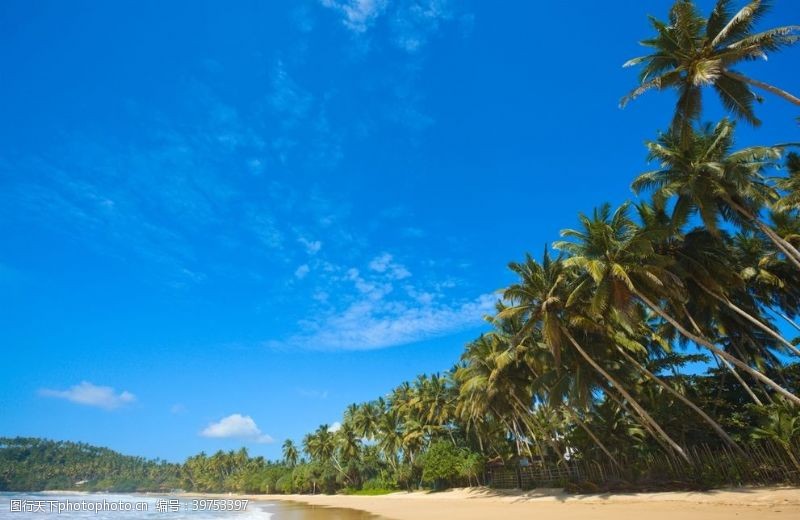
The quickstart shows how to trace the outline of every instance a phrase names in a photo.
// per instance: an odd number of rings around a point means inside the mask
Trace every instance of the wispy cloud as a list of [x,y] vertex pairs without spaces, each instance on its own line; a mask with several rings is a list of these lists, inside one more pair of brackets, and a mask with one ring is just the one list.
[[431,304],[416,306],[397,301],[375,302],[364,300],[354,303],[342,312],[330,315],[321,321],[305,324],[311,332],[295,336],[289,339],[288,344],[302,348],[332,350],[369,350],[413,343],[476,327],[482,323],[482,317],[491,312],[496,299],[495,295],[485,294],[474,300],[452,305],[439,305]]
[[86,381],[84,381],[66,390],[40,389],[38,394],[45,397],[63,399],[78,404],[110,410],[116,409],[136,401],[134,394],[127,391],[123,391],[118,393],[112,387],[106,386],[98,386]]
[[299,396],[314,399],[320,399],[324,400],[328,398],[329,394],[328,390],[319,390],[303,388],[298,388],[297,392]]
[[425,1],[415,0],[411,1],[400,2],[400,6],[395,12],[391,22],[395,44],[408,52],[414,53],[420,50],[427,42],[430,37],[438,32],[442,23],[451,20],[453,16],[453,10],[448,0],[429,0]]
[[368,267],[373,271],[386,275],[388,279],[396,280],[400,280],[411,276],[411,274],[403,265],[396,262],[391,254],[387,253],[383,253],[376,257],[369,262]]
[[200,432],[201,436],[211,438],[240,439],[258,443],[271,443],[275,440],[270,436],[263,433],[250,416],[243,415],[236,413],[223,418],[217,422],[213,422]]
[[295,270],[294,274],[297,279],[302,279],[306,277],[310,271],[310,267],[306,264],[302,264]]
[[299,332],[285,339],[268,342],[270,346],[281,347],[330,350],[368,350],[413,343],[450,334],[482,325],[484,316],[491,313],[497,297],[491,294],[485,294],[472,298],[459,298],[452,295],[455,283],[445,281],[414,281],[411,272],[391,254],[384,252],[366,261],[366,269],[348,268],[329,263],[315,275],[318,286],[316,294],[337,293],[336,301],[318,297],[318,308],[311,313],[315,318],[298,322]]
[[438,33],[442,24],[454,19],[456,10],[451,0],[398,0],[391,2],[384,0],[321,0],[322,5],[337,12],[343,25],[355,35],[362,35],[370,31],[381,18],[386,18],[389,25],[392,43],[397,47],[411,53],[418,52],[432,36]]
[[321,241],[315,240],[311,240],[305,237],[298,237],[298,242],[302,244],[309,255],[314,255],[319,252],[322,247]]
[[366,31],[371,27],[378,17],[380,17],[386,9],[389,2],[386,0],[321,0],[321,4],[325,7],[336,10],[341,15],[343,24],[349,29],[357,33],[362,33]]

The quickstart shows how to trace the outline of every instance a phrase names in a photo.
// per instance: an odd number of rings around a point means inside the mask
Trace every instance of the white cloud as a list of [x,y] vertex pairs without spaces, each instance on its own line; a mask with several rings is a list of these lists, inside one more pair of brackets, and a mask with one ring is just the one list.
[[350,30],[357,33],[362,33],[368,30],[378,17],[385,11],[388,4],[388,0],[321,0],[321,4],[325,7],[333,9],[339,12],[343,18],[342,22]]
[[170,409],[171,413],[176,415],[186,413],[187,409],[184,405],[180,403],[175,403]]
[[386,271],[390,264],[392,260],[393,256],[387,253],[383,253],[383,254],[373,259],[369,264],[369,268],[374,271],[382,273]]
[[298,240],[305,248],[309,255],[314,255],[318,253],[322,247],[322,243],[319,241],[313,241],[308,239],[304,237],[299,237]]
[[301,265],[296,269],[294,274],[296,278],[301,279],[305,278],[305,277],[310,271],[310,267],[306,264],[302,264],[304,265]]
[[260,430],[253,419],[249,416],[244,416],[240,414],[233,414],[224,418],[217,422],[209,424],[205,429],[200,432],[200,436],[211,438],[230,438],[248,440],[259,443],[273,443],[274,439]]
[[338,421],[337,421],[333,423],[328,427],[328,432],[334,433],[340,430],[342,426],[340,422]]
[[[399,0],[391,2],[384,0],[320,0],[322,5],[339,13],[342,19],[343,25],[356,35],[367,33],[381,17],[388,19],[394,45],[410,53],[414,53],[422,49],[431,36],[438,32],[442,23],[450,21],[454,18],[454,11],[451,0]],[[465,22],[474,23],[474,15],[464,14],[459,17],[462,27]]]
[[417,0],[413,2],[401,2],[392,19],[392,27],[394,34],[394,44],[410,53],[418,52],[425,44],[431,35],[437,33],[443,21],[449,21],[452,17],[452,11],[448,0]]
[[371,270],[380,273],[386,273],[388,278],[395,280],[400,280],[411,276],[411,273],[401,264],[394,262],[392,254],[383,253],[371,261],[368,266]]
[[116,393],[112,387],[104,386],[98,386],[83,380],[80,384],[73,386],[67,390],[63,390],[41,389],[38,393],[42,396],[63,399],[82,405],[98,407],[108,410],[112,410],[134,402],[136,400],[135,395],[127,391]]
[[369,350],[413,343],[453,333],[467,328],[481,326],[485,315],[492,312],[497,298],[492,294],[484,294],[474,300],[450,304],[433,304],[429,295],[418,301],[406,302],[401,300],[387,301],[365,297],[354,302],[342,312],[329,314],[320,321],[305,323],[310,332],[292,337],[286,342],[291,346],[313,349],[332,350]]

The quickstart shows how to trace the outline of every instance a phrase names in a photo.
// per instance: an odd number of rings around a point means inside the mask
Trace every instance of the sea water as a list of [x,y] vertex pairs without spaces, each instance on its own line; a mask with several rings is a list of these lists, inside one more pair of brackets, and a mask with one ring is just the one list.
[[172,496],[114,494],[63,493],[43,492],[39,493],[0,493],[0,520],[42,520],[46,518],[54,519],[99,520],[205,520],[227,519],[234,520],[267,520],[273,517],[275,505],[266,502],[244,501],[236,497],[214,499],[192,498],[179,498]]

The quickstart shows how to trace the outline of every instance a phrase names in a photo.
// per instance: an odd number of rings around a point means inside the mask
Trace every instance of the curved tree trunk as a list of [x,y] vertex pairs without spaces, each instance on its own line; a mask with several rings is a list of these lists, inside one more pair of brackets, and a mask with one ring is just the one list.
[[800,325],[799,325],[787,315],[781,312],[776,310],[768,305],[764,305],[768,310],[774,314],[780,317],[784,320],[790,325],[797,330],[800,331]]
[[796,355],[800,356],[800,349],[799,349],[774,330],[766,325],[762,322],[737,306],[726,297],[718,294],[707,287],[696,279],[692,280],[705,292],[722,303],[735,312],[749,321],[762,330],[770,335],[785,346]]
[[796,405],[800,407],[800,398],[790,392],[760,372],[757,371],[734,356],[718,348],[706,339],[690,332],[676,320],[648,298],[633,287],[632,292],[657,314],[672,325],[684,336],[699,345],[701,345],[734,365],[753,377],[762,381]]
[[578,417],[579,416],[566,405],[565,408],[570,416],[589,436],[595,443],[609,458],[614,464],[616,467],[621,469],[621,465],[613,455],[588,426]]
[[738,373],[734,367],[726,360],[713,353],[712,354],[734,377],[740,385],[743,388],[754,403],[759,406],[764,406],[763,402],[760,399],[754,392],[750,386],[744,380]]
[[789,242],[781,237],[756,215],[752,214],[749,210],[728,197],[724,199],[734,210],[751,223],[767,236],[784,254],[799,270],[800,268],[800,252]]
[[649,423],[677,454],[679,454],[687,463],[691,464],[691,461],[681,446],[676,443],[661,427],[640,404],[637,400],[632,397],[623,386],[597,363],[578,343],[568,330],[563,329],[565,335],[581,356],[599,373],[622,395],[637,412],[641,417]]
[[619,349],[622,355],[631,363],[651,379],[698,414],[727,444],[741,455],[745,455],[741,448],[724,430],[721,426],[690,400],[647,369],[626,352],[622,349]]
[[[712,352],[712,355],[720,368],[723,367],[731,373],[740,385],[750,397],[753,401],[753,402],[759,406],[763,406],[762,402],[750,387],[738,373],[734,367],[727,361],[721,358]],[[683,310],[685,314],[698,336],[702,337],[703,333],[684,305]]]

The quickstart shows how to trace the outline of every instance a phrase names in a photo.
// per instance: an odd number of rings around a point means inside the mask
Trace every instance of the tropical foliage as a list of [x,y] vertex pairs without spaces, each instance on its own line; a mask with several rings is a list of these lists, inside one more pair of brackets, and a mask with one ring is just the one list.
[[[790,145],[736,147],[736,119],[758,125],[753,102],[761,100],[754,89],[766,90],[798,105],[800,101],[789,93],[740,73],[734,67],[797,43],[799,27],[787,26],[758,32],[755,28],[768,3],[754,0],[734,12],[731,1],[719,0],[707,19],[690,0],[676,0],[667,22],[650,19],[657,36],[643,42],[653,53],[627,63],[641,67],[640,84],[625,101],[648,90],[674,88],[679,98],[670,126],[647,145],[652,170],[635,177],[632,186],[639,198],[615,208],[605,203],[583,215],[537,258],[531,255],[508,265],[516,280],[503,291],[487,332],[468,344],[456,366],[441,374],[423,375],[370,402],[349,405],[338,428],[321,425],[298,444],[287,439],[280,463],[249,457],[245,451],[192,456],[181,467],[131,460],[105,468],[113,478],[134,475],[146,486],[179,483],[184,488],[205,491],[328,492],[340,490],[371,492],[431,486],[483,484],[501,467],[567,468],[580,463],[603,464],[632,479],[655,474],[644,466],[637,475],[637,460],[666,460],[670,479],[703,480],[705,485],[736,484],[760,474],[774,480],[797,478],[800,467],[800,350],[798,346],[800,296],[800,160]],[[106,473],[69,456],[60,470],[44,470],[61,462],[53,453],[74,448],[28,440],[7,440],[0,454],[13,465],[1,465],[0,484],[8,488],[65,486],[78,479],[96,482]],[[706,86],[714,88],[733,118],[713,123],[702,122],[701,94]],[[737,471],[708,472],[716,453],[737,465]],[[26,441],[42,453],[25,458]],[[119,457],[100,450],[98,458]]]

